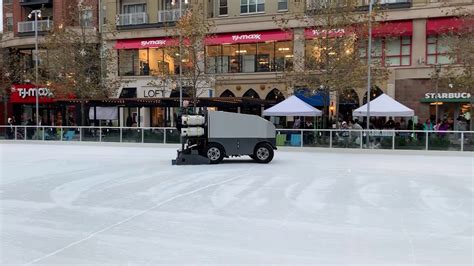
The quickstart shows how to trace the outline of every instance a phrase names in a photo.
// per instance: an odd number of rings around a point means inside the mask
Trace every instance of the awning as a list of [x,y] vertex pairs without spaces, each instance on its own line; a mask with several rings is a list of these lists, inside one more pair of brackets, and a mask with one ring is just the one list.
[[426,27],[427,35],[433,35],[446,33],[451,32],[460,32],[466,30],[473,30],[474,26],[474,19],[465,19],[454,17],[443,17],[441,18],[432,18],[427,20]]
[[375,26],[372,30],[372,35],[373,37],[396,36],[411,36],[413,33],[413,24],[411,20],[407,20],[403,21],[397,21],[383,22]]
[[[95,113],[95,118],[98,120],[117,120],[118,118],[118,108],[116,107],[95,107],[96,115]],[[89,119],[94,119],[94,108],[90,108],[89,111]]]
[[327,95],[323,95],[319,93],[314,95],[308,96],[306,96],[304,91],[298,91],[300,92],[295,92],[295,96],[302,100],[306,103],[312,106],[323,106],[328,105],[329,101],[329,96]]
[[344,36],[353,32],[349,29],[341,28],[329,29],[331,30],[323,29],[313,28],[311,29],[305,29],[305,38],[307,39],[311,39],[319,37],[325,37],[327,36],[331,38],[340,37]]
[[116,45],[113,47],[116,49],[132,49],[153,48],[167,47],[174,46],[178,46],[179,42],[179,40],[175,38],[170,38],[162,37],[160,38],[153,38],[133,39],[129,39],[117,40]]
[[207,37],[205,40],[206,45],[228,44],[247,43],[252,43],[274,41],[281,41],[292,40],[294,34],[290,31],[274,30],[270,30],[268,31],[247,32],[229,33],[219,34],[212,36]]

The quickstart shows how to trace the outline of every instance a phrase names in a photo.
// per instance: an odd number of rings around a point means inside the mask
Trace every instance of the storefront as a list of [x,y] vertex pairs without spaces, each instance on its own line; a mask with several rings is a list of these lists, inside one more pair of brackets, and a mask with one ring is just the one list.
[[17,124],[36,123],[36,94],[38,93],[39,112],[40,120],[43,125],[52,125],[61,124],[63,115],[60,109],[54,105],[54,95],[46,86],[40,86],[37,88],[32,84],[15,84],[11,87],[10,96],[10,103],[12,106],[12,116],[14,117]]
[[269,31],[247,32],[218,34],[218,35],[206,38],[205,42],[206,46],[206,71],[211,74],[220,73],[244,73],[267,72],[273,72],[289,70],[293,68],[293,32],[277,30],[271,30]]
[[[467,92],[441,92],[437,93],[431,92],[427,92],[424,96],[420,101],[424,104],[429,104],[429,111],[430,117],[433,121],[436,116],[436,109],[438,109],[438,118],[441,120],[447,119],[451,119],[455,120],[461,117],[466,117],[470,118],[470,114],[472,108],[473,100],[471,93]],[[466,113],[469,113],[467,116]]]

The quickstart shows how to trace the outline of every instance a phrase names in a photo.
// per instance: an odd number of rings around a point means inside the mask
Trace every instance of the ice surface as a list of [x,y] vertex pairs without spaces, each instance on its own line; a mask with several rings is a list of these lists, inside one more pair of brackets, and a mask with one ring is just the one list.
[[175,147],[55,145],[51,144],[1,144],[0,223],[0,265],[33,264],[53,265],[96,264],[224,263],[289,264],[307,263],[315,265],[337,264],[346,265],[454,265],[458,264],[473,265],[473,156],[442,153],[408,153],[338,152],[285,150],[277,151],[274,161],[267,165],[255,164],[246,158],[219,165],[205,166],[171,166],[170,161],[175,155]]

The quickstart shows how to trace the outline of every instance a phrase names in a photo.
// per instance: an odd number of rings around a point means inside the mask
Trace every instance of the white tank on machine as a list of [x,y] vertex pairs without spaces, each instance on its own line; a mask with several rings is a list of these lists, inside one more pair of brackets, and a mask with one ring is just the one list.
[[199,137],[204,135],[205,133],[204,128],[200,127],[194,127],[190,128],[182,128],[181,131],[181,135],[184,137]]
[[195,126],[204,125],[205,123],[205,117],[200,115],[184,115],[181,117],[182,121],[182,125],[185,126]]

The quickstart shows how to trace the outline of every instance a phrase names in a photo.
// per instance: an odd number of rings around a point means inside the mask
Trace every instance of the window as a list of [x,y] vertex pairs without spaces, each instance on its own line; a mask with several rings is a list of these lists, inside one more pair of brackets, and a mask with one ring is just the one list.
[[206,46],[206,73],[248,73],[261,72],[282,71],[293,68],[293,45],[292,41],[283,41],[279,42],[267,42],[247,44],[236,44],[214,45]]
[[10,32],[13,31],[13,17],[6,17],[6,31]]
[[219,15],[228,15],[228,1],[226,0],[219,0]]
[[264,12],[265,10],[265,0],[241,0],[241,14],[246,14]]
[[[377,38],[372,41],[372,60],[380,64],[384,64],[389,67],[392,66],[411,66],[411,36],[402,36],[400,37],[389,37]],[[367,43],[366,42],[359,44],[359,54],[362,59],[366,61],[367,55]]]
[[133,76],[148,75],[149,73],[148,53],[148,49],[135,49],[131,50],[119,50],[119,76]]
[[130,5],[124,5],[123,7],[123,11],[122,13],[126,14],[141,13],[146,12],[146,4],[132,4]]
[[288,0],[278,0],[278,11],[287,11],[288,9]]
[[86,27],[91,27],[92,25],[92,16],[93,18],[92,10],[90,9],[86,9],[81,11],[80,22],[81,26]]
[[451,55],[449,47],[446,45],[444,39],[439,36],[428,36],[427,41],[427,64],[451,64],[455,62],[455,60]]

